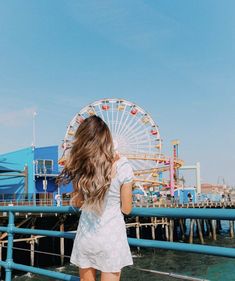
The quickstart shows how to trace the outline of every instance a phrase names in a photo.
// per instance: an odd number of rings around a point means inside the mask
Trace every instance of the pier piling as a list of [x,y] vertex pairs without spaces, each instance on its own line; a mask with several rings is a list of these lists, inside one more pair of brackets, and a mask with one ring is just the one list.
[[212,228],[212,238],[214,241],[217,240],[216,229],[216,220],[212,220],[211,222]]
[[[136,238],[139,239],[140,239],[140,223],[138,215],[136,218]],[[137,247],[137,251],[140,252],[140,247]]]
[[199,219],[196,220],[198,230],[198,234],[200,239],[201,244],[204,244],[204,240],[202,230],[201,224],[201,220]]
[[165,236],[167,241],[169,241],[169,223],[167,219],[165,219]]
[[156,222],[156,218],[151,217],[151,228],[152,240],[155,240],[155,230]]
[[211,225],[209,220],[205,220],[206,224],[207,232],[207,236],[208,234],[209,238],[212,238]]
[[179,222],[181,234],[181,239],[184,240],[185,240],[185,230],[184,226],[183,221],[182,219],[179,219]]
[[195,219],[191,219],[190,222],[190,228],[189,239],[189,243],[193,244],[191,243],[193,243],[194,229]]
[[170,219],[170,226],[169,224],[170,232],[170,242],[173,242],[174,238],[173,240],[174,232],[174,220],[172,219]]
[[[64,239],[62,236],[60,239],[60,257],[61,265],[65,264],[64,263],[64,252],[65,254],[64,250],[65,252],[64,245]],[[64,217],[60,218],[60,232],[64,232],[64,218],[62,218]]]
[[229,221],[230,235],[231,238],[234,238],[234,221]]
[[[35,239],[33,239],[34,237],[34,235],[31,235],[32,240],[31,238],[29,242],[30,244],[30,262],[31,266],[34,266],[35,256]],[[34,218],[33,217],[32,222],[31,228],[34,229],[35,227],[36,218]]]

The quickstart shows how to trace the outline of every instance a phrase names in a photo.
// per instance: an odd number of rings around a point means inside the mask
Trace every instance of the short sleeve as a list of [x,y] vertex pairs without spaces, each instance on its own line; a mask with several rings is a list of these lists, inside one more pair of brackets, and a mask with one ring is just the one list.
[[133,181],[134,175],[133,170],[129,162],[126,157],[123,157],[119,160],[117,169],[118,175],[119,180],[121,184],[123,184],[128,183]]

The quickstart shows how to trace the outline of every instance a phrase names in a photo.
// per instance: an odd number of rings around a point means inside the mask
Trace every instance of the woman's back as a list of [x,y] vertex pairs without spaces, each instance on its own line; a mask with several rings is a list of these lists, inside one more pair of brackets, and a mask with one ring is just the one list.
[[125,224],[121,210],[120,190],[122,185],[133,180],[133,171],[128,161],[124,156],[116,162],[116,173],[111,182],[111,184],[105,196],[103,214],[98,215],[88,210],[82,210],[76,237],[74,243],[75,246],[72,251],[71,262],[80,266],[81,267],[92,267],[100,270],[104,272],[118,272],[124,266],[133,264],[127,240]]
[[[121,211],[121,207],[120,190],[122,185],[129,182],[133,181],[133,172],[131,167],[126,157],[122,157],[116,161],[115,165],[115,169],[114,176],[112,179],[111,184],[106,194],[104,201],[103,212],[100,216],[90,211],[82,210],[82,212],[80,220],[85,221],[83,220],[89,221],[89,223],[93,224],[94,228],[97,228],[99,225],[107,223],[110,219],[119,218],[124,219]],[[93,225],[88,226],[86,222],[87,227],[91,228]]]

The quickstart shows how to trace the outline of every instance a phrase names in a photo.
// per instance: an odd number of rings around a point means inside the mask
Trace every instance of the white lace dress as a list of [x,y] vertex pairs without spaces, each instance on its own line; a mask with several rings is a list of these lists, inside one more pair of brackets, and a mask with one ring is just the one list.
[[120,207],[120,188],[125,183],[131,182],[133,179],[133,171],[126,157],[121,157],[116,164],[116,174],[112,181],[108,192],[105,199],[105,206],[103,214],[100,216],[95,215],[94,213],[83,210],[79,222],[76,235],[73,246],[70,262],[82,268],[87,268],[91,267],[99,270],[103,272],[118,272],[125,266],[133,264],[133,261],[127,239],[125,223]]

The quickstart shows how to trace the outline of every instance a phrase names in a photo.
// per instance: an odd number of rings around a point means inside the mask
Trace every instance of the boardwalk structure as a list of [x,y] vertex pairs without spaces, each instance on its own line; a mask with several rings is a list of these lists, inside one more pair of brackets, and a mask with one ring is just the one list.
[[[34,267],[32,262],[30,266],[22,264],[13,260],[14,236],[17,234],[38,236],[36,237],[45,236],[69,239],[74,239],[75,233],[68,231],[51,230],[28,228],[16,227],[15,222],[15,214],[20,212],[35,214],[41,213],[46,214],[76,214],[77,210],[70,207],[53,207],[12,206],[8,207],[0,207],[0,212],[4,212],[8,213],[8,222],[7,226],[0,226],[0,231],[7,233],[8,238],[7,243],[7,252],[6,259],[1,259],[0,264],[5,270],[5,280],[8,281],[12,280],[12,273],[14,269],[38,274],[62,280],[79,280],[78,277],[59,272],[55,272],[37,267]],[[215,220],[226,220],[235,221],[235,210],[231,209],[208,209],[190,208],[187,212],[182,208],[134,208],[131,215],[135,217],[164,217],[170,219],[185,219],[208,220],[206,219]],[[135,247],[146,247],[175,250],[196,253],[209,254],[219,256],[235,258],[235,249],[231,248],[219,247],[204,245],[195,245],[184,243],[160,241],[145,239],[128,238],[129,244]],[[33,248],[32,246],[31,251],[31,263],[34,256],[33,254],[32,256]]]

